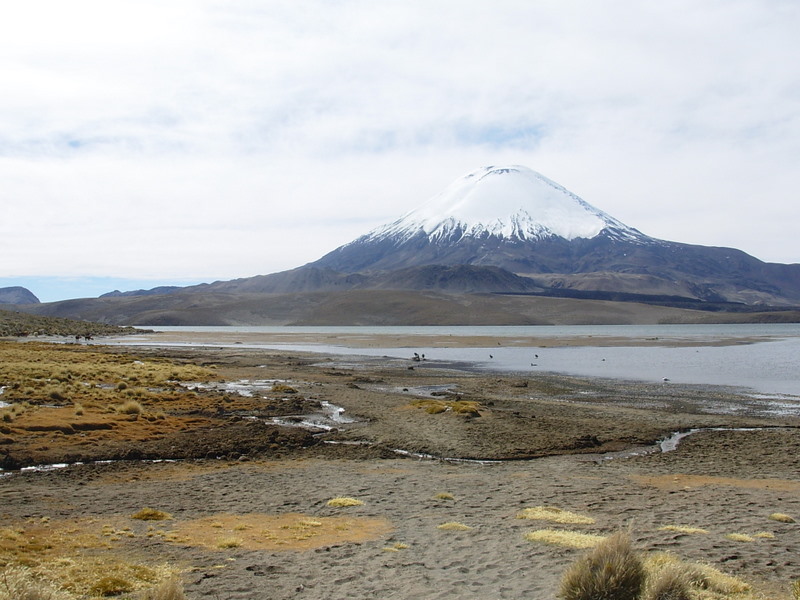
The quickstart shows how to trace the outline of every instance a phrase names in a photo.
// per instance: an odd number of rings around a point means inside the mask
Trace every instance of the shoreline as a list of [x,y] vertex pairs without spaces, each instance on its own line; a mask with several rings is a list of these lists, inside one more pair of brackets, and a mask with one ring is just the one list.
[[337,346],[348,348],[406,348],[411,349],[423,347],[442,348],[493,348],[499,346],[541,348],[580,347],[672,347],[725,346],[753,344],[780,339],[781,335],[750,336],[712,335],[706,338],[676,339],[668,337],[643,338],[608,335],[574,335],[566,336],[488,335],[404,334],[376,333],[291,332],[156,331],[151,333],[132,334],[123,338],[111,338],[110,343],[131,344],[141,343],[193,345],[233,345],[266,346],[271,344]]

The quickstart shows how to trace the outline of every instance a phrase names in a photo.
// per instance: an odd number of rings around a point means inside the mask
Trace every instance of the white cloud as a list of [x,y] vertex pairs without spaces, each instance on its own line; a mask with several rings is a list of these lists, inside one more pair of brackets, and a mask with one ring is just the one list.
[[800,220],[797,161],[800,154],[800,78],[793,60],[800,49],[800,4],[778,0],[643,2],[538,1],[373,3],[354,0],[155,2],[33,0],[0,8],[0,66],[8,92],[0,95],[0,193],[4,214],[0,227],[0,253],[15,258],[2,264],[0,276],[49,275],[228,278],[270,272],[300,265],[423,202],[457,177],[484,164],[520,162],[540,171],[626,223],[658,237],[695,243],[736,246],[763,259],[800,263],[793,225]]

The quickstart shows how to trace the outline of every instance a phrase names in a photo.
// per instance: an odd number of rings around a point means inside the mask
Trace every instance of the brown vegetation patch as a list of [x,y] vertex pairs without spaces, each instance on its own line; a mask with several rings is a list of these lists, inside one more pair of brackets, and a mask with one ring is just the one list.
[[50,582],[75,597],[101,597],[109,594],[119,586],[131,591],[149,588],[174,574],[174,568],[153,561],[133,558],[127,542],[143,535],[143,531],[134,531],[128,519],[115,518],[86,518],[73,520],[51,521],[45,518],[9,524],[0,529],[0,567],[14,569],[22,567],[28,570],[34,580]]
[[475,401],[453,400],[429,399],[414,400],[411,404],[413,407],[422,409],[429,414],[438,414],[448,412],[465,416],[480,416],[481,404]]
[[766,489],[784,492],[800,492],[800,481],[781,479],[741,479],[724,477],[678,474],[653,476],[631,475],[630,479],[641,485],[653,487],[669,491],[707,486],[734,487],[748,489]]
[[304,447],[312,443],[303,432],[283,432],[262,423],[243,423],[235,415],[258,414],[265,409],[261,397],[232,397],[218,391],[193,389],[186,382],[220,380],[215,370],[177,359],[124,353],[100,346],[7,342],[0,342],[0,382],[4,384],[3,401],[11,405],[2,410],[0,456],[0,468],[11,469],[34,465],[110,459],[234,457],[249,453],[278,452],[284,447]]
[[345,543],[358,543],[378,539],[392,531],[392,525],[386,520],[354,517],[317,517],[296,513],[281,515],[271,515],[255,513],[237,515],[225,513],[180,523],[167,535],[166,540],[183,545],[201,546],[214,550],[219,550],[226,547],[239,547],[249,550],[308,550]]

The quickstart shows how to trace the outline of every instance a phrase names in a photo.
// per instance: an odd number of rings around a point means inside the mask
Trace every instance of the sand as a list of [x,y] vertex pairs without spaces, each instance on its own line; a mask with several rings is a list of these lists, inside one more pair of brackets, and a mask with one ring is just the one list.
[[[800,422],[755,414],[715,414],[706,408],[719,400],[745,401],[720,390],[547,376],[526,379],[430,369],[376,360],[356,367],[305,355],[230,349],[135,350],[146,355],[214,364],[226,380],[281,378],[289,381],[304,398],[335,403],[358,422],[318,436],[313,444],[251,444],[263,431],[227,414],[204,428],[237,431],[243,448],[227,447],[220,458],[187,457],[177,462],[124,461],[77,466],[46,472],[18,472],[0,479],[0,514],[5,530],[18,531],[17,543],[55,539],[67,532],[106,544],[101,550],[87,542],[84,549],[56,544],[36,557],[66,553],[110,556],[179,568],[188,598],[509,598],[555,598],[562,573],[584,550],[526,540],[525,533],[546,528],[605,536],[624,527],[643,552],[669,551],[684,559],[705,562],[748,582],[767,598],[790,599],[790,582],[800,577],[800,525],[769,519],[774,512],[800,518]],[[685,438],[674,452],[624,453],[630,449],[643,448],[672,431],[693,427],[758,427],[750,430],[705,430]],[[431,414],[413,404],[419,398],[454,401],[479,401],[479,415]],[[516,518],[524,508],[552,507],[591,518],[591,523],[574,524]],[[170,513],[170,520],[143,523],[130,516],[146,506]],[[135,444],[140,453],[166,453],[171,439]],[[207,429],[188,430],[182,439],[193,439],[206,457],[215,442],[199,443]],[[352,497],[362,504],[344,507],[327,505],[335,497]],[[92,446],[95,455],[81,458],[101,458],[105,445]],[[436,458],[398,456],[396,449]],[[450,522],[464,527],[439,528]]]

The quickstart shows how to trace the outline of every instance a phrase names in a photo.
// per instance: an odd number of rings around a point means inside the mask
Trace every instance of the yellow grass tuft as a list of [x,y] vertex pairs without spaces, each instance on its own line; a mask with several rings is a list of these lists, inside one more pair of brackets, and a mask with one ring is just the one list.
[[360,506],[364,504],[364,502],[360,500],[354,498],[348,497],[336,497],[328,500],[327,505],[331,507],[345,507]]
[[434,499],[439,500],[455,500],[454,496],[450,493],[437,493],[434,497]]
[[134,415],[139,415],[143,413],[144,409],[142,405],[138,401],[132,400],[128,400],[114,407],[116,411],[121,414]]
[[657,529],[660,531],[666,531],[682,533],[687,534],[707,534],[710,533],[706,530],[701,528],[695,527],[684,526],[666,525]]
[[0,600],[69,600],[71,595],[61,590],[53,584],[38,577],[28,568],[20,566],[8,566],[0,570]]
[[656,552],[645,555],[644,561],[649,580],[656,581],[664,570],[676,570],[684,574],[694,594],[690,597],[712,600],[727,598],[733,595],[745,594],[751,590],[751,586],[738,578],[728,575],[709,565],[683,560],[669,552]]
[[781,513],[776,512],[769,515],[769,519],[779,522],[786,523],[794,523],[795,519],[787,514]]
[[228,549],[237,548],[242,546],[243,542],[240,538],[234,537],[226,537],[218,540],[216,546],[221,549]]
[[580,549],[593,548],[607,538],[603,536],[570,531],[547,529],[530,531],[523,536],[527,541],[534,542],[539,542],[554,545]]
[[670,564],[656,573],[648,572],[646,591],[643,597],[647,600],[692,600],[696,597],[691,590],[694,584],[691,571],[678,564]]
[[750,542],[755,541],[753,537],[749,535],[740,533],[731,533],[724,536],[730,540],[740,542]]
[[324,526],[322,522],[318,520],[309,518],[304,518],[297,521],[297,526],[302,528],[315,527],[319,527]]
[[384,547],[382,551],[391,552],[398,552],[401,550],[408,549],[409,545],[401,542],[397,542],[391,546]]
[[517,519],[544,520],[564,524],[595,524],[595,519],[587,516],[574,513],[553,507],[538,506],[531,508],[526,508],[517,515]]
[[765,539],[775,539],[775,535],[771,532],[763,531],[757,533],[753,535],[754,538]]
[[133,519],[148,521],[157,521],[168,520],[172,518],[171,514],[152,508],[144,508],[130,516]]
[[796,600],[800,600],[800,579],[794,581],[792,585],[792,589],[793,599]]
[[156,586],[144,592],[141,596],[141,600],[186,600],[182,582],[178,577],[174,576],[166,579]]
[[465,531],[470,530],[473,528],[460,522],[447,522],[437,526],[437,529],[448,531]]

